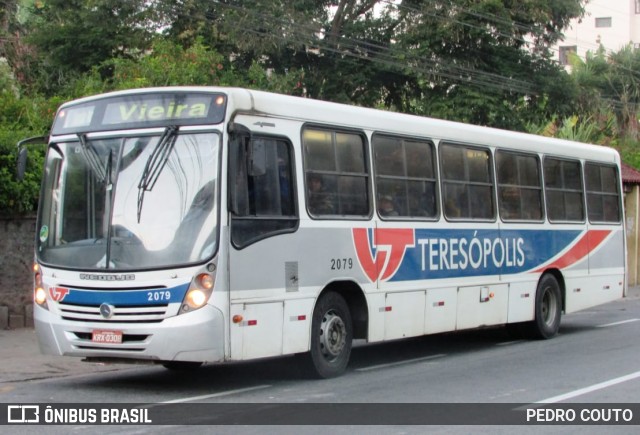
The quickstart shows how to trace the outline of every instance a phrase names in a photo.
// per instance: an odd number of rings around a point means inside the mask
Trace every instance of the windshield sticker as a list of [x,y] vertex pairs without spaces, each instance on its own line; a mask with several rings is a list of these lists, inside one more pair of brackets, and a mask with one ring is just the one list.
[[47,225],[43,225],[40,230],[39,237],[40,241],[43,243],[47,241],[49,234],[49,229]]

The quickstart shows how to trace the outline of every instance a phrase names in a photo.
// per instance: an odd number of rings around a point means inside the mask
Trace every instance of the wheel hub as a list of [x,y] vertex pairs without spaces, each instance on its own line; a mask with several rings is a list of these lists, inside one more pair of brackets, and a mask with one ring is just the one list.
[[543,321],[548,325],[552,324],[555,318],[555,310],[559,308],[557,308],[557,302],[551,290],[545,288],[545,294],[544,292],[541,308],[541,312]]
[[346,343],[346,327],[343,321],[339,316],[332,312],[329,312],[324,316],[320,330],[320,344],[323,355],[329,359],[332,359],[338,357],[344,348]]

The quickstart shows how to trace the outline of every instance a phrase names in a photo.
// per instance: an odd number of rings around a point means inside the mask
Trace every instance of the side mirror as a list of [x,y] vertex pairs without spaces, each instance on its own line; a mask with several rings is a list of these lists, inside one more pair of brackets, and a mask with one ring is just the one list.
[[26,146],[34,144],[44,144],[48,143],[48,136],[37,136],[22,140],[17,143],[18,152],[18,156],[16,164],[16,177],[19,181],[23,181],[26,170],[27,158],[28,153]]
[[16,163],[16,178],[20,181],[24,180],[24,175],[27,170],[27,145],[40,145],[45,144],[49,142],[49,136],[36,136],[25,139],[22,139],[16,146],[18,149],[18,159]]
[[23,181],[26,170],[27,158],[28,154],[26,146],[19,149],[18,156],[16,166],[17,166],[16,177],[18,181]]

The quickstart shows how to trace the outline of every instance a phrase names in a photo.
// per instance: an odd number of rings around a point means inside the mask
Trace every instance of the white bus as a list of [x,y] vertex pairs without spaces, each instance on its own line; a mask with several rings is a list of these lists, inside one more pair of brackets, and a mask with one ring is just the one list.
[[173,368],[196,367],[204,362],[237,361],[299,353],[317,377],[334,377],[346,370],[354,338],[373,342],[510,323],[534,337],[549,338],[558,332],[561,315],[623,297],[625,282],[625,249],[619,155],[614,149],[438,120],[244,89],[205,87],[171,87],[114,92],[64,103],[58,111],[50,133],[37,223],[34,307],[35,327],[43,353],[81,357],[91,361],[147,361]]

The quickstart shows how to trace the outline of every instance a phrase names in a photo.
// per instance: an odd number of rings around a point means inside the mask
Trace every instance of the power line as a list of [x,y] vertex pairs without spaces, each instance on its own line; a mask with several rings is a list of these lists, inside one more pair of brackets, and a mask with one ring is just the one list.
[[[402,54],[405,59],[410,59],[415,65],[407,64],[403,67],[432,76],[439,76],[463,83],[481,87],[532,95],[536,93],[529,82],[524,81],[444,61],[442,59],[432,60],[418,57],[412,53],[393,50],[386,46],[342,36],[336,42],[335,47],[325,38],[310,38],[310,31],[317,32],[316,28],[289,22],[274,16],[252,10],[248,10],[244,7],[218,3],[221,6],[245,13],[261,20],[267,20],[285,26],[294,36],[309,40],[309,44],[331,52],[347,56],[384,64],[397,68],[403,68],[398,65],[398,58],[395,54]],[[262,36],[269,36],[287,42],[294,42],[286,36],[275,34],[266,30],[244,29],[248,32]],[[215,18],[208,14],[204,15],[209,19]],[[354,51],[341,50],[340,46]],[[300,39],[295,41],[300,43]]]

